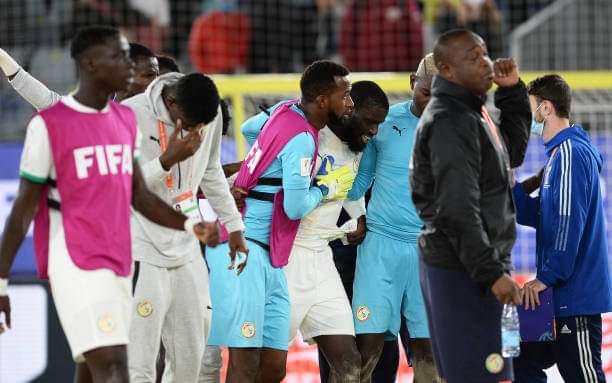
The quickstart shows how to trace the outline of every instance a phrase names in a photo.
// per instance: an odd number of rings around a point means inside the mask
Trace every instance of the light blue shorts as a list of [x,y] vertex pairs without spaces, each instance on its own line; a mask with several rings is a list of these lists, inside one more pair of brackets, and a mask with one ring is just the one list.
[[284,271],[279,268],[272,268],[267,251],[251,241],[247,241],[250,250],[247,264],[243,272],[237,277],[235,270],[227,270],[230,263],[228,244],[222,244],[214,248],[206,248],[206,256],[210,271],[210,291],[212,306],[212,321],[210,335],[208,341],[208,345],[242,348],[270,348],[287,351],[289,339],[290,307],[288,289]]
[[429,332],[426,312],[419,278],[419,261],[417,244],[398,240],[372,232],[368,230],[364,241],[358,248],[352,305],[356,334],[381,333],[386,333],[388,339],[397,337],[401,322],[401,315],[405,316],[410,338],[429,338]]

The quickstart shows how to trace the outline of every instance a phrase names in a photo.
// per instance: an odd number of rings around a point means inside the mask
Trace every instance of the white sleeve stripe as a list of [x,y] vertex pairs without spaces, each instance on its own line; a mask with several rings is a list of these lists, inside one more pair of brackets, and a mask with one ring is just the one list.
[[565,215],[566,211],[566,207],[567,195],[566,196],[567,188],[566,189],[567,183],[566,179],[567,175],[567,163],[568,157],[565,142],[560,147],[561,172],[560,178],[559,195],[559,215]]
[[570,216],[571,211],[572,193],[572,152],[571,141],[567,140],[565,144],[566,144],[566,149],[568,157],[566,168],[567,169],[566,174],[567,189],[566,196],[567,197],[566,202],[566,216]]
[[559,217],[560,215],[559,225],[555,242],[555,249],[561,251],[565,251],[569,233],[571,209],[572,185],[572,176],[571,172],[572,152],[571,141],[567,140],[561,144],[560,148],[561,162],[561,179],[559,193]]
[[569,217],[562,215],[559,220],[559,227],[558,225],[557,235],[555,243],[555,249],[560,251],[564,251],[566,246],[567,238],[569,223]]

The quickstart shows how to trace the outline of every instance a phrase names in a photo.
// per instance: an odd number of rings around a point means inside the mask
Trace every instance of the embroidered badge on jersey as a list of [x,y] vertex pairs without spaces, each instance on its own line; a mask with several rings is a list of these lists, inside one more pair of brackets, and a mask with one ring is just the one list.
[[115,322],[113,318],[109,315],[104,315],[98,319],[98,326],[99,330],[105,333],[109,333],[113,331],[115,327]]
[[246,321],[248,322],[244,322],[241,328],[241,335],[246,338],[251,338],[255,336],[256,330],[255,326],[253,323]]
[[153,310],[152,304],[149,300],[144,300],[137,304],[137,311],[138,315],[144,318],[148,317],[152,314]]
[[370,315],[370,311],[368,307],[363,305],[358,307],[356,312],[355,314],[358,321],[363,322],[368,320]]

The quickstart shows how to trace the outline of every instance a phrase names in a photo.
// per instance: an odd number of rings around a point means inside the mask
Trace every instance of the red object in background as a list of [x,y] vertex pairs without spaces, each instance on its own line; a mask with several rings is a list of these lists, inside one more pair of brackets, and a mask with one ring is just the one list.
[[192,63],[196,69],[203,73],[231,73],[242,67],[245,67],[250,43],[251,25],[248,17],[240,12],[231,12],[213,11],[196,19],[193,23],[189,39],[188,51]]
[[347,5],[345,14],[341,22],[340,50],[344,62],[351,71],[401,71],[414,70],[423,56],[423,37],[421,16],[415,0],[350,0]]

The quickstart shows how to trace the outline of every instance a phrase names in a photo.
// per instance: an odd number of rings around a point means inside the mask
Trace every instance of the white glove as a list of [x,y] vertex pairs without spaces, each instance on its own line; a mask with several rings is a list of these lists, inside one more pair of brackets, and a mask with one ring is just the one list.
[[4,73],[7,77],[15,75],[21,68],[20,66],[4,49],[0,48],[0,67]]

